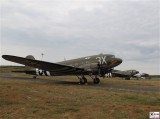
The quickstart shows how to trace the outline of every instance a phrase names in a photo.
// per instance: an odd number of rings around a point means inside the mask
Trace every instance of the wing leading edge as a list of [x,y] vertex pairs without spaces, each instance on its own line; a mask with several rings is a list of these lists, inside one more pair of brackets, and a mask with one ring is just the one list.
[[6,60],[21,64],[32,67],[41,69],[49,71],[54,73],[54,72],[58,74],[63,74],[61,73],[68,74],[72,74],[79,73],[83,71],[84,71],[84,69],[76,67],[69,66],[60,64],[53,63],[37,60],[29,59],[16,56],[6,55],[1,56]]

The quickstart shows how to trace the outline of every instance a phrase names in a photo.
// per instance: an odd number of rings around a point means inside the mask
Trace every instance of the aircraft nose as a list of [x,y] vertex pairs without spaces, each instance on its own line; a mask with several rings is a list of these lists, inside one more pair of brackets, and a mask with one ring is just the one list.
[[113,67],[114,65],[114,67],[122,63],[122,59],[118,58],[114,58],[110,60],[112,61],[110,62]]
[[118,65],[122,63],[122,59],[118,58],[115,58],[116,61]]

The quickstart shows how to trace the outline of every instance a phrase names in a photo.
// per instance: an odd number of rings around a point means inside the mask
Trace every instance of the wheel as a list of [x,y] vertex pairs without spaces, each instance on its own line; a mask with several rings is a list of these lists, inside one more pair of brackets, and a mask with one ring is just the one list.
[[130,77],[126,77],[125,80],[130,80]]
[[100,80],[99,78],[94,78],[94,84],[99,84]]
[[86,84],[87,83],[87,79],[85,77],[81,77],[83,78],[80,78],[80,84]]
[[33,79],[36,79],[36,76],[33,76]]

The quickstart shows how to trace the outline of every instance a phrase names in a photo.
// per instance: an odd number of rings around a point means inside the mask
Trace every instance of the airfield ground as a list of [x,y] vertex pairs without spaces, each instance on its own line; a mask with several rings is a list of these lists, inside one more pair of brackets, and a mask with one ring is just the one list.
[[[118,89],[106,88],[102,87],[92,86],[92,80],[89,80],[89,85],[75,85],[78,81],[75,76],[64,76],[62,77],[37,77],[40,79],[47,80],[51,80],[62,81],[61,83],[49,82],[44,82],[28,80],[13,79],[7,78],[0,78],[0,118],[5,119],[36,119],[82,119],[149,119],[149,112],[160,111],[160,91],[148,91],[138,90]],[[139,86],[150,87],[160,87],[160,78],[153,79],[149,80],[123,80],[119,78],[115,78],[103,79],[102,77],[100,85],[108,84],[117,85]],[[14,68],[0,68],[1,74],[22,77],[30,78],[31,76],[24,74],[13,73],[9,72]],[[67,82],[74,82],[72,83],[65,83]]]

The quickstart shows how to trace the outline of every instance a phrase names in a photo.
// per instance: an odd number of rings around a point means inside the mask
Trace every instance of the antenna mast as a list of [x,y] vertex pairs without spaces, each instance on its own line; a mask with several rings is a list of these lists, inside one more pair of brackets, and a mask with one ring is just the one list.
[[42,60],[44,55],[45,54],[41,53],[42,58],[40,59]]

